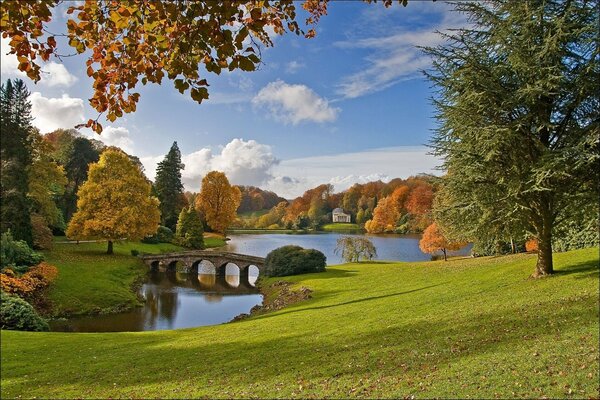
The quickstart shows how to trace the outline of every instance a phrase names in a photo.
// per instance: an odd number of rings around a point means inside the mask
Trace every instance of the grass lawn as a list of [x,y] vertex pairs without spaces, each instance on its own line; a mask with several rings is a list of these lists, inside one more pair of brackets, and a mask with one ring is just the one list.
[[599,369],[598,248],[555,254],[556,276],[537,280],[528,279],[534,268],[536,256],[524,254],[494,258],[456,259],[447,262],[346,264],[328,268],[328,272],[294,277],[288,279],[313,290],[313,298],[273,313],[261,315],[235,323],[173,331],[97,334],[1,332],[1,398],[28,397],[60,398],[71,397],[190,398],[273,397],[399,398],[413,395],[420,398],[441,397],[509,398],[513,397],[598,398]]
[[358,224],[350,223],[331,223],[323,226],[322,225],[322,230],[327,231],[354,231],[361,230],[361,228]]

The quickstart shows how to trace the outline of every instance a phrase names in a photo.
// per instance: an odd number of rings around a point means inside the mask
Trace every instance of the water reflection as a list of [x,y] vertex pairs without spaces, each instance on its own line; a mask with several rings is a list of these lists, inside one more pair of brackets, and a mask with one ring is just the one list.
[[93,332],[140,331],[174,329],[217,324],[229,321],[241,313],[246,313],[254,306],[262,302],[262,296],[254,286],[240,282],[239,268],[237,275],[187,274],[173,271],[169,272],[150,272],[147,281],[140,289],[139,295],[145,299],[144,306],[126,313],[77,318],[62,322],[51,322],[52,330],[61,331]]

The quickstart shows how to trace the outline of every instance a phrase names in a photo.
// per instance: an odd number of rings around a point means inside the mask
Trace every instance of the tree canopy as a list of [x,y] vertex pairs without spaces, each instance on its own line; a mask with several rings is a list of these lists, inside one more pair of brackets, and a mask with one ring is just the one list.
[[466,13],[473,26],[448,33],[445,44],[426,50],[433,58],[433,69],[427,74],[438,90],[434,100],[439,124],[432,143],[436,155],[443,157],[447,174],[443,180],[435,218],[456,238],[471,240],[492,234],[531,235],[539,242],[538,260],[534,276],[552,274],[552,238],[556,227],[583,209],[591,210],[597,219],[599,139],[600,105],[598,79],[600,68],[597,2],[584,0],[563,1],[549,0],[543,2],[502,0],[493,2],[464,2],[455,4],[457,11]]
[[214,230],[220,233],[224,233],[227,228],[234,220],[236,216],[236,211],[239,206],[241,199],[241,193],[238,187],[230,185],[229,181],[224,173],[216,171],[211,171],[202,180],[201,192],[196,199],[196,206],[204,215],[209,226]]
[[81,187],[78,192],[77,210],[69,224],[66,233],[68,237],[78,239],[108,239],[108,253],[112,254],[112,241],[122,239],[139,240],[156,232],[160,221],[159,203],[157,199],[151,196],[151,186],[143,174],[125,153],[115,148],[109,148],[102,153],[98,162],[90,165],[88,179]]

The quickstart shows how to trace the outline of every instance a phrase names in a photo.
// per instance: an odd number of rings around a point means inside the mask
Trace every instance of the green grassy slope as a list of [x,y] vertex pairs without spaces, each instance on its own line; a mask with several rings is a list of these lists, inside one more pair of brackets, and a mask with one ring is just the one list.
[[231,324],[174,331],[92,334],[2,332],[2,398],[22,397],[208,397],[212,398],[251,397],[367,397],[371,398],[416,396],[421,397],[531,397],[586,398],[598,396],[598,248],[554,255],[558,274],[549,278],[537,280],[527,279],[535,264],[535,255],[519,255],[495,258],[455,259],[447,262],[347,264],[329,268],[326,273],[294,277],[289,279],[314,290],[312,299],[279,311]]
[[183,248],[168,243],[152,244],[146,244],[138,242],[132,242],[114,243],[114,255],[105,255],[107,243],[58,243],[62,238],[58,238],[51,251],[44,252],[45,260],[59,269],[59,274],[49,293],[49,298],[53,306],[52,312],[56,315],[75,314],[84,314],[96,312],[109,312],[134,306],[139,304],[135,294],[131,286],[146,273],[147,269],[141,261],[131,256],[131,250],[136,248],[139,252],[158,253],[183,250]]

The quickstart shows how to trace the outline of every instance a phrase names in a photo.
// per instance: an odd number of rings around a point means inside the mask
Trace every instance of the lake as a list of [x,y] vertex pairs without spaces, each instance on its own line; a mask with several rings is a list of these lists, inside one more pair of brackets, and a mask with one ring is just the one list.
[[[338,237],[350,235],[345,233],[310,233],[308,234],[236,234],[228,235],[231,239],[224,248],[227,251],[257,256],[264,257],[271,251],[282,246],[292,244],[307,248],[317,249],[325,254],[328,265],[335,265],[343,262],[340,256],[334,254]],[[364,236],[372,241],[377,250],[377,260],[403,261],[427,261],[431,259],[431,255],[422,252],[418,245],[421,235],[413,235],[383,234],[379,235],[365,234]],[[471,246],[469,245],[459,251],[448,252],[449,255],[469,255]]]
[[[238,268],[228,265],[224,276],[216,276],[214,268],[201,264],[197,275],[175,272],[149,272],[146,281],[139,290],[138,295],[145,300],[144,305],[126,313],[79,317],[67,320],[51,321],[51,329],[56,331],[91,332],[147,331],[177,329],[218,324],[228,322],[238,315],[249,312],[251,308],[262,303],[262,296],[254,286],[258,274],[258,270],[248,272],[250,283],[240,285]],[[264,257],[275,248],[291,244],[322,251],[326,255],[328,265],[340,264],[342,260],[334,252],[338,238],[348,234],[334,233],[312,233],[308,234],[231,234],[229,243],[221,250]],[[431,256],[422,252],[418,246],[420,235],[366,235],[375,245],[379,260],[408,261],[429,261]],[[469,255],[470,245],[450,255]]]

